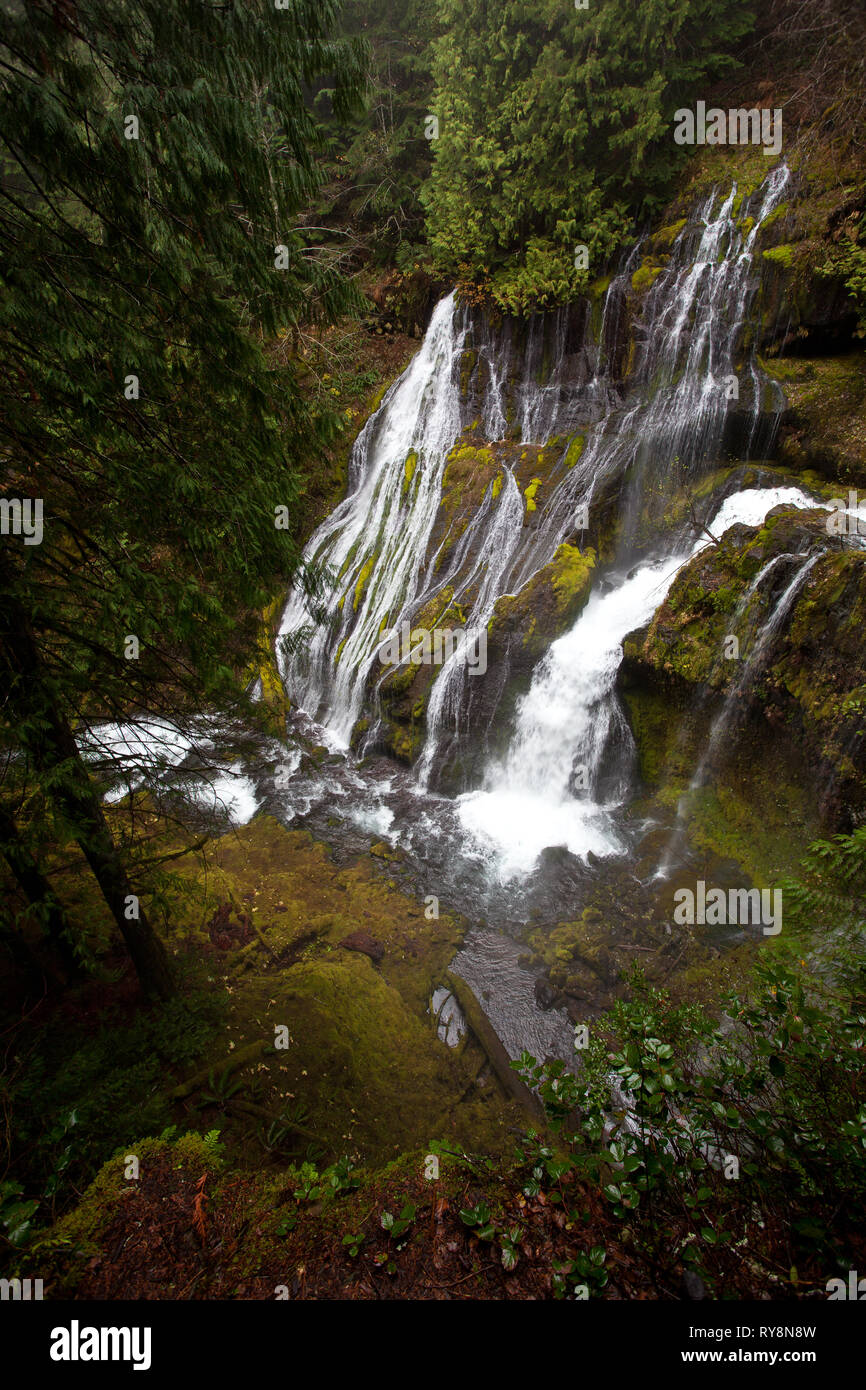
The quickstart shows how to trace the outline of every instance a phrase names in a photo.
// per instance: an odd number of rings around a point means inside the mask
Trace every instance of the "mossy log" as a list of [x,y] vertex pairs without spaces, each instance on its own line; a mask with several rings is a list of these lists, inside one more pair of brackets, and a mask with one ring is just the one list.
[[543,1118],[543,1109],[538,1098],[526,1085],[512,1068],[509,1056],[470,986],[458,976],[446,973],[445,984],[453,993],[472,1031],[485,1054],[499,1083],[507,1095],[526,1109],[536,1118]]

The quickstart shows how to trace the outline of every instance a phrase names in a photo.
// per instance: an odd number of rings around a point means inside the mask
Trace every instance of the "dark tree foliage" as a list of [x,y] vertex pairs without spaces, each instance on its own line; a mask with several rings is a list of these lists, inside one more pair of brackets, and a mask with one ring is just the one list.
[[345,0],[340,28],[348,35],[368,42],[368,104],[363,114],[343,121],[330,113],[330,88],[323,88],[317,95],[317,108],[325,118],[328,138],[325,166],[328,176],[314,216],[322,240],[334,244],[347,268],[354,269],[366,262],[394,265],[404,271],[427,251],[421,191],[431,168],[431,143],[425,134],[425,118],[431,110],[433,39],[440,26],[440,6],[432,0]]
[[[290,370],[269,371],[262,344],[300,321],[329,321],[355,305],[355,293],[325,255],[310,248],[298,225],[320,186],[319,129],[307,95],[327,77],[336,114],[345,119],[361,97],[365,63],[363,44],[333,38],[339,9],[334,0],[229,0],[27,0],[0,13],[0,242],[0,365],[5,397],[0,426],[0,495],[7,524],[0,539],[0,669],[2,673],[3,843],[19,883],[35,866],[14,837],[28,834],[29,807],[43,801],[54,807],[56,829],[80,845],[122,933],[145,989],[164,997],[172,989],[165,953],[144,915],[130,917],[131,884],[75,738],[84,720],[192,700],[200,707],[235,696],[239,665],[254,639],[249,614],[263,603],[269,578],[290,572],[299,558],[289,530],[276,526],[297,503],[297,463],[327,443],[336,425],[304,404]],[[41,544],[15,533],[16,506],[27,498],[45,509]],[[140,641],[140,659],[126,659],[130,634]],[[49,902],[42,916],[58,930]]]

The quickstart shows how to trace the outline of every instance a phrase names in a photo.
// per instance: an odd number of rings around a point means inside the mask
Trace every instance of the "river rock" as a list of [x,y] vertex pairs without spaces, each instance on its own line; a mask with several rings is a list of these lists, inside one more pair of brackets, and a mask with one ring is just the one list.
[[558,1006],[563,1002],[563,995],[545,977],[541,976],[536,979],[534,989],[536,1003],[539,1008],[546,1011]]

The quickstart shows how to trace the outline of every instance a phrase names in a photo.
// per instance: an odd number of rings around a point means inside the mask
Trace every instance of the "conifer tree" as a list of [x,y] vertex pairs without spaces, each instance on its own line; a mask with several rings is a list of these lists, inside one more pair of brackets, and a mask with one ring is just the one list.
[[[0,13],[0,368],[6,397],[0,423],[0,678],[8,786],[27,774],[54,806],[59,824],[78,842],[128,947],[145,991],[165,998],[172,989],[166,954],[137,900],[76,738],[81,720],[189,701],[201,708],[237,692],[235,671],[252,641],[251,613],[263,604],[268,583],[298,562],[291,529],[282,529],[298,500],[297,467],[326,443],[335,424],[305,406],[290,370],[269,371],[264,344],[301,321],[328,321],[357,302],[354,291],[302,237],[298,221],[319,187],[319,131],[309,105],[312,91],[327,76],[336,112],[346,115],[358,101],[363,81],[364,45],[335,40],[336,0],[23,0]],[[42,509],[41,536],[18,525],[24,504]],[[6,809],[7,851],[18,833]]]
[[[346,34],[363,38],[369,45],[369,101],[362,115],[344,122],[327,118],[327,180],[313,219],[322,229],[322,236],[342,249],[344,263],[355,266],[369,260],[376,264],[391,263],[404,270],[425,252],[424,212],[420,199],[421,189],[430,172],[431,144],[425,133],[432,93],[432,39],[440,24],[439,5],[432,0],[344,0],[341,28]],[[327,115],[328,88],[317,94],[317,108]]]
[[[441,268],[483,279],[490,276],[505,308],[524,309],[579,293],[641,219],[659,210],[668,195],[671,177],[685,153],[671,139],[673,111],[694,93],[696,83],[732,65],[736,43],[754,24],[755,0],[644,0],[633,6],[618,0],[589,0],[581,10],[562,0],[443,0],[442,33],[435,46],[433,106],[440,124],[427,200],[430,242]],[[574,255],[576,245],[587,246],[589,265],[585,269]]]

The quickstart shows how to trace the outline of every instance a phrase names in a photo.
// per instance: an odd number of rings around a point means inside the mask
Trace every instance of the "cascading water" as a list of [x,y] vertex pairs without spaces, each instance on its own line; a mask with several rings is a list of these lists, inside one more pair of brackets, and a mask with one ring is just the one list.
[[[526,342],[518,343],[510,321],[495,328],[456,305],[452,294],[438,305],[420,351],[361,433],[350,466],[350,495],[312,537],[306,558],[326,570],[325,593],[313,602],[298,591],[291,595],[281,623],[280,636],[310,633],[282,658],[282,674],[292,701],[326,728],[337,746],[346,746],[365,706],[376,714],[375,690],[384,672],[377,655],[384,628],[399,628],[438,595],[461,607],[468,630],[486,629],[498,598],[519,592],[575,533],[576,519],[606,484],[620,480],[621,556],[638,551],[639,518],[647,519],[649,498],[664,500],[718,453],[729,407],[729,386],[753,289],[752,252],[758,229],[783,196],[789,172],[781,165],[740,211],[741,225],[734,216],[735,188],[720,205],[713,194],[680,232],[645,302],[627,398],[613,360],[630,266],[609,285],[596,331],[588,309],[578,323],[563,310],[532,320]],[[511,468],[505,460],[460,534],[432,542],[449,453],[473,416],[489,439],[517,433],[525,443],[565,441],[531,526]],[[432,780],[445,741],[459,734],[473,680],[458,650],[437,675],[426,711],[426,743],[416,768],[423,786]],[[460,386],[466,345],[472,343],[482,398],[468,399]],[[759,369],[751,360],[744,378],[753,383],[751,436],[760,415]],[[579,424],[586,440],[577,464],[567,467],[568,441]],[[542,383],[545,320],[554,319],[552,361]]]
[[[346,744],[362,704],[368,668],[375,657],[382,623],[391,614],[396,626],[407,609],[406,596],[415,592],[429,536],[440,501],[443,464],[460,428],[459,399],[453,388],[454,368],[462,347],[462,335],[454,326],[454,294],[438,304],[422,346],[405,373],[387,392],[382,405],[364,427],[352,453],[349,496],[315,533],[305,555],[310,563],[329,567],[331,588],[327,603],[329,619],[314,628],[300,655],[284,663],[283,674],[293,700],[332,731],[338,742]],[[282,616],[281,636],[305,628],[311,615],[309,599],[296,591]],[[411,477],[407,477],[407,460],[416,459]]]
[[[300,753],[276,783],[275,814],[321,826],[339,821],[351,847],[365,833],[401,844],[420,886],[481,920],[451,967],[473,986],[512,1056],[529,1042],[537,1054],[570,1055],[570,1029],[563,1013],[540,1010],[517,944],[500,928],[526,921],[539,905],[543,920],[580,907],[591,856],[614,865],[634,843],[623,809],[632,787],[636,747],[615,690],[624,637],[653,617],[683,563],[737,522],[755,526],[778,504],[813,507],[817,502],[795,487],[717,488],[711,517],[696,517],[685,499],[701,475],[734,460],[766,456],[783,402],[753,353],[742,347],[758,282],[753,252],[761,226],[786,196],[789,172],[780,165],[752,197],[709,196],[666,245],[663,267],[641,300],[631,288],[642,250],[638,245],[601,297],[521,323],[462,307],[451,294],[437,306],[421,349],[358,437],[350,463],[350,494],[310,540],[305,557],[322,571],[325,582],[313,596],[292,592],[281,622],[281,671],[304,740],[372,754],[381,751],[390,707],[389,676],[378,655],[385,629],[431,625],[430,614],[456,614],[468,633],[496,627],[503,598],[520,599],[566,543],[586,549],[585,519],[615,561],[595,574],[594,589],[572,628],[552,642],[498,736],[498,756],[486,752],[508,676],[509,646],[483,687],[468,673],[459,642],[423,694],[425,740],[410,772],[391,762],[334,757],[312,770]],[[468,504],[445,507],[443,498],[461,490],[460,459],[483,445],[484,470]],[[440,795],[443,764],[455,751],[476,753],[460,797]],[[544,484],[526,501],[527,472],[544,448]],[[563,846],[572,853],[546,859],[547,870],[532,873],[545,851]]]
[[[553,644],[534,674],[531,688],[520,704],[514,735],[505,761],[488,773],[486,789],[459,798],[460,816],[466,830],[496,851],[498,874],[505,879],[528,872],[546,846],[563,845],[579,858],[591,853],[601,857],[622,853],[626,846],[612,814],[628,790],[628,778],[619,776],[604,796],[599,785],[612,734],[618,739],[620,764],[628,766],[633,750],[632,734],[619,706],[614,689],[625,636],[647,622],[665,598],[681,565],[712,543],[703,536],[690,548],[649,562],[592,596],[572,630]],[[815,502],[797,488],[744,489],[725,500],[708,529],[716,540],[735,523],[758,525],[773,507],[783,504],[809,509]],[[756,660],[783,617],[815,557],[799,571],[763,629],[752,659]]]

